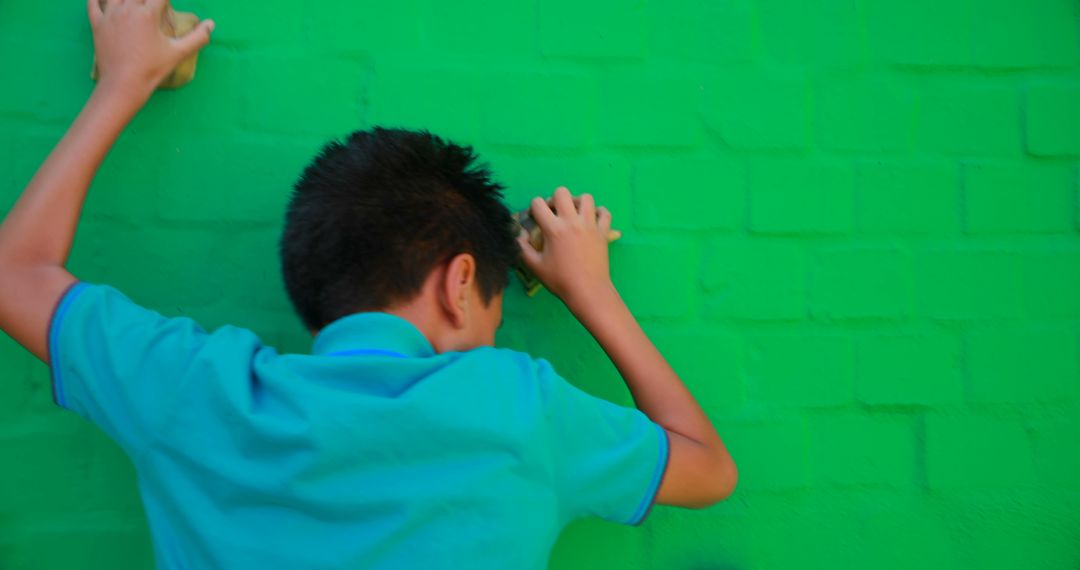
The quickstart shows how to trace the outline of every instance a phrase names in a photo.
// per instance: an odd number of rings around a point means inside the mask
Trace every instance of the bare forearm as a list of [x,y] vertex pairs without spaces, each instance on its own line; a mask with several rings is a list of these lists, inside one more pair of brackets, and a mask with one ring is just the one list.
[[723,445],[715,429],[696,400],[645,333],[613,285],[606,285],[567,303],[568,307],[603,348],[626,382],[638,408],[654,421],[668,429],[711,447],[723,449]]
[[150,95],[100,83],[71,126],[35,174],[0,226],[0,261],[18,265],[64,265],[69,255],[87,190],[102,161],[124,128]]

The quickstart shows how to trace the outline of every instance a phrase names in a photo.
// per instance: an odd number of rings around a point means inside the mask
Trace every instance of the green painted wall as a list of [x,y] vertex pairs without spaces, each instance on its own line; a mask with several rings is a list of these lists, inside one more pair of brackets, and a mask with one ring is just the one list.
[[[219,25],[191,86],[156,96],[120,140],[91,189],[69,267],[82,280],[109,283],[165,315],[190,315],[209,329],[228,323],[249,328],[283,352],[308,352],[310,343],[282,293],[275,248],[289,186],[322,141],[371,124],[423,127],[476,147],[508,185],[513,207],[562,183],[607,205],[626,236],[611,249],[613,273],[627,301],[710,415],[741,468],[741,483],[731,500],[702,511],[657,507],[640,529],[587,519],[568,527],[554,550],[551,568],[759,569],[893,568],[1076,569],[1080,564],[1080,5],[1074,0],[981,1],[763,0],[569,1],[224,2],[176,0],[177,7],[213,17]],[[51,404],[47,368],[7,337],[0,340],[0,568],[150,568],[153,558],[130,463],[95,427]],[[0,211],[5,212],[88,95],[91,43],[82,0],[38,2],[0,2]],[[500,343],[549,358],[569,379],[593,393],[630,406],[630,395],[599,348],[548,293],[526,300],[515,282]]]

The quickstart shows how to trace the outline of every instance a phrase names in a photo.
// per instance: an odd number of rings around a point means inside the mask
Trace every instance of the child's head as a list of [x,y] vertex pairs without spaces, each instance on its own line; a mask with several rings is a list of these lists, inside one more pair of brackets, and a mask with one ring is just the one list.
[[508,284],[511,267],[520,254],[514,221],[502,200],[502,185],[493,181],[486,165],[477,163],[473,147],[456,145],[428,132],[376,127],[351,133],[344,141],[329,141],[298,178],[288,205],[280,249],[285,288],[298,315],[313,334],[334,320],[356,312],[380,310],[406,316],[423,330],[439,352],[493,344],[495,329],[501,321],[502,292]]

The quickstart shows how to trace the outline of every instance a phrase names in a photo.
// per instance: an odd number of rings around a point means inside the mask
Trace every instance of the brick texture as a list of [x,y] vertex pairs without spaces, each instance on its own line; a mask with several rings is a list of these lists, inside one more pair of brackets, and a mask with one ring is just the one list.
[[[216,19],[217,29],[191,85],[155,95],[113,148],[91,187],[68,266],[80,279],[110,284],[163,315],[188,315],[210,328],[229,323],[250,328],[281,352],[309,352],[311,339],[292,313],[280,283],[276,244],[290,187],[323,142],[372,125],[422,128],[473,147],[491,166],[514,210],[564,184],[608,207],[624,236],[610,247],[613,280],[644,328],[698,400],[739,466],[740,482],[733,499],[699,511],[656,506],[644,526],[632,529],[586,519],[568,527],[555,545],[550,568],[912,568],[1080,568],[1080,231],[1080,4],[1072,0],[980,0],[881,2],[866,0],[598,0],[307,3],[270,0],[257,4],[175,0],[175,6]],[[12,339],[0,334],[0,568],[152,568],[153,553],[131,462],[99,430],[51,403],[48,369]],[[0,52],[6,88],[0,90],[0,215],[8,210],[90,93],[92,41],[82,2],[0,2]],[[575,384],[625,406],[634,400],[599,346],[548,291],[527,299],[512,281],[497,344],[546,357]]]
[[1018,420],[1004,420],[983,414],[959,415],[931,414],[926,419],[926,439],[925,460],[930,491],[944,493],[950,490],[1007,488],[1033,481],[1035,474],[1031,437]]

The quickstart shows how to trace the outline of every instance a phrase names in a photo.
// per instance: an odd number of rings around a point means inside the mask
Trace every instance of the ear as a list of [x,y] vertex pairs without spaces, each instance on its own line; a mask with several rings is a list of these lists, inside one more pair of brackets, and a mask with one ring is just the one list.
[[441,305],[455,327],[460,329],[466,326],[469,316],[469,294],[475,278],[476,266],[475,258],[469,253],[460,253],[453,257],[447,265],[439,288]]

